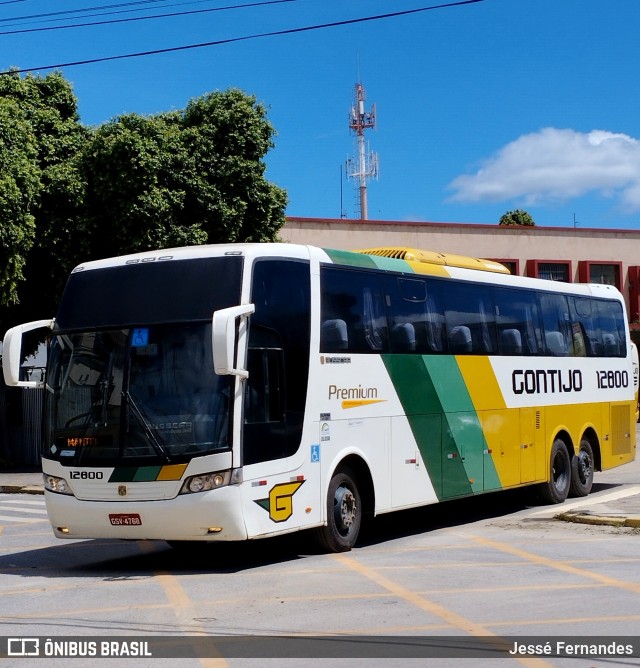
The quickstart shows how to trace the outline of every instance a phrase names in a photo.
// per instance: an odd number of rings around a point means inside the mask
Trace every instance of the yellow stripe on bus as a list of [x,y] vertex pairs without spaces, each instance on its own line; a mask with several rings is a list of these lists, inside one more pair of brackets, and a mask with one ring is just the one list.
[[361,400],[344,400],[342,403],[342,408],[347,409],[359,407],[363,406],[383,402],[387,400],[381,399],[363,399]]
[[428,275],[446,277],[450,277],[450,274],[446,267],[442,265],[430,264],[422,262],[412,261],[406,261],[407,263],[416,274]]
[[179,464],[174,465],[166,465],[162,467],[156,479],[157,480],[171,481],[172,480],[180,480],[186,469],[188,464]]
[[502,409],[507,407],[488,356],[456,356],[457,362],[474,406],[477,412],[490,409]]
[[520,455],[520,418],[519,409],[507,409],[505,401],[488,357],[478,356],[457,356],[456,359],[471,399],[479,419],[487,448],[486,454],[491,457],[501,486],[508,487],[521,484]]

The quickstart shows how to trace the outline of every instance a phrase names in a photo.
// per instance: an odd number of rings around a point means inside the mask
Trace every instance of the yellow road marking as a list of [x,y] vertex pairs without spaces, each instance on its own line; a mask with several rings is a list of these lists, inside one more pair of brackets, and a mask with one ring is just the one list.
[[[391,593],[422,610],[443,620],[451,626],[473,636],[486,638],[491,637],[499,638],[500,637],[481,624],[476,623],[441,605],[430,600],[383,575],[376,570],[366,566],[359,562],[352,556],[338,553],[331,555],[345,566],[374,582]],[[513,657],[517,661],[532,668],[537,667],[550,666],[550,664],[540,659],[535,658]]]
[[[180,583],[177,577],[169,573],[161,571],[156,571],[154,576],[164,591],[178,620],[181,621],[185,618],[190,617],[189,623],[198,627],[194,634],[206,636],[208,635],[205,629],[194,620],[198,616],[193,608],[193,602]],[[199,663],[205,668],[226,668],[228,665],[225,659],[221,657],[210,658],[200,658]],[[142,551],[154,551],[154,548],[145,541],[137,543]]]
[[514,619],[502,621],[499,620],[488,623],[489,626],[494,627],[531,626],[541,625],[557,627],[566,624],[570,625],[585,624],[597,624],[604,621],[609,622],[619,622],[640,621],[640,615],[613,615],[607,616],[569,617],[534,620],[530,620]]
[[593,580],[608,586],[619,588],[627,591],[640,594],[640,584],[635,583],[622,580],[580,568],[542,556],[531,553],[511,545],[474,535],[469,535],[470,538],[481,545],[495,549],[502,552],[517,556],[527,561],[552,568],[561,571]]

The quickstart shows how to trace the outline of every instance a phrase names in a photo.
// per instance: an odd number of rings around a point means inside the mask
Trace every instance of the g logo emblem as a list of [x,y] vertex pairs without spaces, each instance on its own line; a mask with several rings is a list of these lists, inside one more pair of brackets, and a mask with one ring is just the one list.
[[276,523],[283,522],[289,519],[293,513],[293,504],[292,497],[304,482],[304,480],[294,482],[277,484],[270,490],[268,498],[254,501],[268,512],[270,519]]

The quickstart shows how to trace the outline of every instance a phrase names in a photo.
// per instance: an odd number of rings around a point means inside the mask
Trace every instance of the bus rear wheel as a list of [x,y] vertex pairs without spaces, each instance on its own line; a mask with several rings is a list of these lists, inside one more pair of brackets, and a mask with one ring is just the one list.
[[590,444],[587,440],[583,439],[580,444],[580,450],[573,458],[571,462],[571,478],[570,495],[577,497],[587,496],[591,492],[594,474],[594,458],[592,448]]
[[356,483],[350,470],[345,468],[336,472],[330,482],[327,494],[327,525],[316,529],[316,538],[322,548],[332,552],[340,552],[349,551],[356,543],[362,522],[362,508],[361,497]]
[[560,439],[556,439],[553,444],[551,452],[549,478],[547,482],[543,483],[539,486],[540,495],[545,502],[549,504],[555,504],[562,503],[567,497],[569,493],[571,482],[571,463],[565,443]]

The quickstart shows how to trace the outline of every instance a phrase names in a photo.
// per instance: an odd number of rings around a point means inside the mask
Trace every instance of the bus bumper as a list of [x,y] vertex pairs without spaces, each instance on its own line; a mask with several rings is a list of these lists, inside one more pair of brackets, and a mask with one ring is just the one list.
[[74,497],[45,491],[46,506],[52,528],[56,537],[69,539],[90,538],[105,538],[143,540],[208,541],[229,541],[246,540],[247,533],[242,514],[242,507],[239,487],[233,485],[211,491],[192,494],[181,495],[169,500],[120,502],[80,501]]

